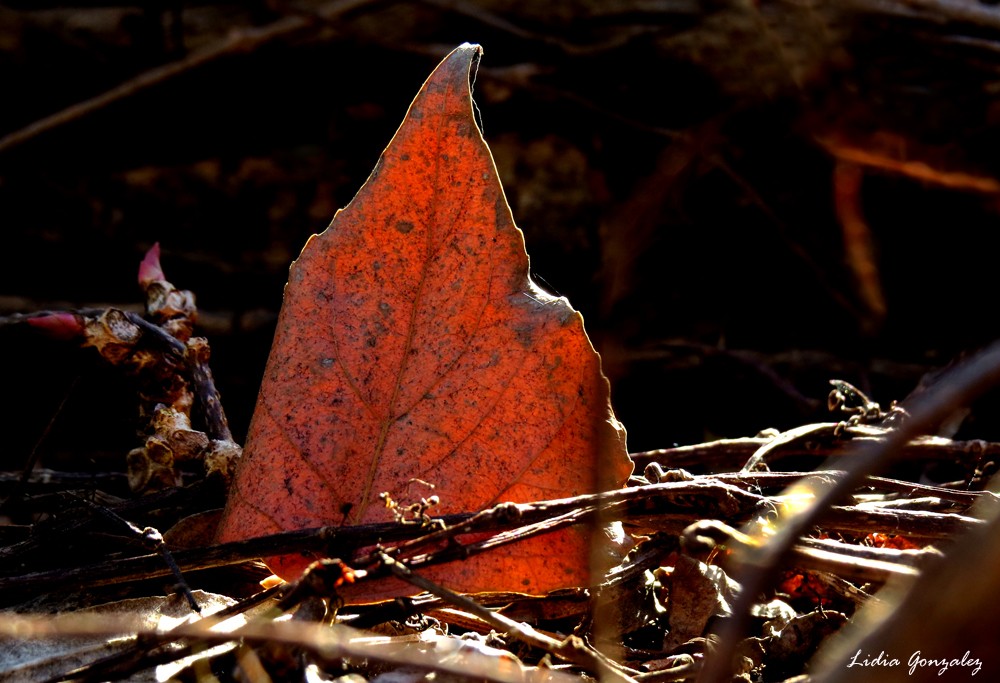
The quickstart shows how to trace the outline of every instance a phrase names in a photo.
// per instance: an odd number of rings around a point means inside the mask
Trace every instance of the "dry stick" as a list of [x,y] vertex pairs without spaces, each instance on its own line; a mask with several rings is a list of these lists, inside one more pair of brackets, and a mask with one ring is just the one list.
[[[895,575],[915,575],[918,571],[913,567],[940,555],[934,550],[902,551],[885,548],[871,548],[831,542],[821,543],[813,539],[804,539],[803,543],[793,547],[794,563],[797,567],[836,574],[846,579],[883,583]],[[874,511],[855,508],[837,507],[831,509],[831,522],[826,528],[866,532],[874,528],[891,529],[903,526],[919,530],[920,537],[949,538],[983,524],[982,520],[964,516],[914,511]],[[556,529],[585,522],[603,513],[605,518],[621,518],[622,515],[607,514],[612,508],[600,509],[595,507],[576,510],[530,525],[502,532],[484,540],[466,545],[453,545],[433,553],[411,557],[406,560],[410,568],[419,568],[477,554],[533,536],[551,532]],[[710,519],[687,527],[730,529],[727,541],[739,533],[723,524]]]
[[136,326],[142,331],[144,340],[152,339],[154,347],[172,355],[181,360],[185,359],[187,348],[184,343],[171,335],[164,329],[158,325],[147,320],[142,316],[136,313],[110,308],[100,312],[101,315],[108,314],[120,316]]
[[[398,556],[425,546],[435,547],[445,542],[453,542],[442,550],[408,560],[415,566],[421,567],[463,557],[565,526],[592,521],[595,516],[608,521],[655,515],[664,513],[682,517],[686,523],[704,516],[705,510],[712,510],[723,518],[746,520],[750,514],[766,503],[766,499],[733,486],[705,478],[692,481],[672,482],[623,489],[565,499],[527,504],[506,503],[473,516],[464,522],[399,545],[391,551]],[[479,542],[463,545],[454,542],[458,535],[474,531],[497,530],[497,526],[491,526],[494,515],[508,522],[507,530]],[[360,565],[378,562],[380,550],[356,560]]]
[[317,20],[330,21],[350,11],[367,4],[372,4],[372,0],[342,0],[319,7],[315,13],[287,16],[264,27],[243,29],[232,32],[229,37],[206,48],[192,52],[188,57],[147,71],[101,94],[73,105],[0,138],[0,153],[7,151],[42,134],[89,115],[112,104],[130,97],[149,88],[229,55],[250,52],[274,40],[287,37],[311,27]]
[[[287,532],[204,548],[176,551],[175,558],[181,568],[186,571],[231,565],[258,558],[307,551],[321,555],[346,557],[353,550],[378,543],[414,539],[399,546],[396,552],[412,552],[423,546],[432,546],[451,539],[461,533],[510,529],[546,520],[574,510],[589,509],[600,502],[623,507],[622,515],[646,515],[667,513],[681,517],[688,523],[703,516],[707,509],[735,523],[741,522],[766,499],[729,485],[705,479],[692,482],[668,483],[530,504],[504,504],[474,515],[468,513],[441,517],[447,529],[428,534],[422,526],[393,523],[362,525],[351,527],[325,527]],[[0,594],[11,591],[51,590],[65,584],[97,586],[166,575],[157,555],[145,555],[67,569],[50,570],[0,578]],[[376,558],[367,557],[364,562],[374,562]],[[1,557],[9,550],[0,548]],[[515,510],[517,517],[508,517]]]
[[768,456],[781,447],[790,445],[804,439],[820,437],[832,437],[837,433],[838,423],[819,423],[806,425],[789,430],[772,439],[760,447],[742,467],[741,472],[746,473],[765,469]]
[[692,656],[687,654],[677,655],[673,658],[674,664],[668,668],[639,674],[635,677],[636,683],[674,683],[677,681],[685,681],[694,678],[698,670],[697,664]]
[[[122,487],[127,483],[126,475],[122,472],[73,472],[40,468],[34,468],[29,474],[28,478],[23,485],[32,492],[47,492],[64,491],[70,488],[87,486],[97,488],[102,486],[115,487]],[[3,495],[5,490],[11,492],[6,495],[14,495],[14,490],[21,486],[21,479],[22,473],[14,472],[0,472],[0,495]]]
[[[393,553],[408,554],[455,539],[459,534],[534,527],[520,530],[512,538],[490,539],[466,546],[456,545],[420,558],[420,567],[460,558],[464,554],[484,551],[499,543],[511,542],[525,533],[540,533],[545,525],[587,521],[603,505],[601,513],[611,518],[658,525],[679,532],[693,522],[711,516],[739,525],[746,522],[763,507],[774,507],[769,499],[707,477],[688,482],[671,482],[532,504],[505,504],[477,514],[450,515],[443,518],[446,529],[425,534],[425,527],[394,523],[375,524],[350,527],[326,527],[286,532],[237,542],[174,552],[174,558],[183,572],[237,564],[258,558],[307,551],[322,555],[346,557],[353,550],[379,542],[403,541],[393,548]],[[145,555],[72,568],[0,577],[0,592],[50,590],[69,584],[97,586],[169,575],[158,555]],[[851,508],[836,508],[831,512],[832,528],[867,532],[876,529],[941,538],[969,529],[981,521],[957,515],[891,510],[871,510]],[[377,555],[370,554],[353,560],[359,565],[377,562]]]
[[215,644],[241,640],[248,643],[299,647],[314,653],[323,660],[366,659],[393,665],[412,667],[455,675],[460,677],[512,683],[574,683],[579,680],[559,671],[521,668],[511,671],[505,667],[498,667],[496,657],[474,655],[461,659],[445,657],[423,646],[400,648],[383,637],[367,638],[364,633],[348,627],[293,621],[279,622],[255,619],[231,632],[212,631],[215,620],[206,619],[178,624],[168,631],[157,629],[136,629],[134,616],[123,617],[107,614],[74,614],[53,618],[0,614],[0,640],[7,638],[27,639],[94,636],[108,638],[124,634],[147,636],[153,642],[168,642],[184,637]]
[[[379,603],[347,605],[342,606],[337,613],[338,622],[359,629],[369,629],[383,623],[392,622],[404,623],[412,616],[421,614],[433,617],[471,629],[483,626],[480,620],[470,617],[468,621],[455,612],[443,613],[444,608],[450,607],[446,601],[429,593],[411,597],[400,597]],[[544,618],[545,609],[537,610],[536,606],[552,604],[573,605],[566,611],[559,611],[560,616],[581,615],[589,609],[590,595],[584,588],[572,588],[543,596],[532,596],[516,592],[481,593],[476,595],[477,602],[483,607],[502,609],[508,617],[515,618],[520,614],[526,615],[524,619]],[[636,574],[658,565],[647,565],[635,570]],[[624,569],[631,572],[634,564]]]
[[210,349],[206,339],[202,338],[192,338],[187,344],[187,351],[186,355],[191,373],[194,391],[199,401],[206,427],[205,431],[208,437],[213,440],[232,442],[233,438],[209,364]]
[[[879,491],[916,495],[933,496],[949,502],[970,506],[985,496],[996,496],[997,494],[985,491],[964,491],[870,475],[865,477],[864,486]],[[710,475],[715,479],[740,485],[758,487],[785,487],[809,477],[842,477],[845,470],[818,470],[805,472],[773,472],[725,473]],[[905,457],[905,449],[901,456]]]
[[[206,499],[223,501],[221,493],[216,490],[220,483],[218,479],[198,480],[187,486],[165,490],[161,492],[148,494],[140,498],[126,500],[113,508],[116,513],[124,517],[131,516],[170,506],[179,506],[204,503]],[[25,556],[42,548],[47,544],[67,534],[78,534],[94,521],[96,517],[74,515],[55,525],[55,530],[40,524],[35,525],[32,535],[26,540],[4,547],[0,547],[0,572],[4,566],[23,565]]]
[[[464,559],[503,546],[570,526],[583,523],[592,524],[596,518],[601,518],[601,509],[597,506],[590,506],[574,510],[531,524],[500,532],[484,540],[464,545],[457,543],[450,544],[443,549],[407,558],[408,564],[414,567],[421,568],[454,560]],[[385,566],[382,557],[395,550],[390,548],[380,551],[374,555],[379,566]]]
[[[528,505],[514,507],[527,509],[520,525],[511,524],[509,505],[472,516],[457,525],[357,558],[356,566],[378,565],[384,552],[396,555],[409,554],[407,561],[411,567],[419,568],[465,558],[536,535],[544,534],[563,527],[586,522],[595,518],[626,520],[640,516],[654,521],[647,525],[656,528],[656,512],[663,513],[663,502],[657,502],[657,497],[685,499],[684,493],[707,488],[703,482],[686,486],[686,481],[623,490],[540,505],[551,510],[549,515],[539,514]],[[865,509],[858,507],[836,507],[831,510],[828,528],[868,533],[873,528],[933,539],[948,538],[982,524],[981,520],[960,515],[918,511]],[[908,567],[892,562],[899,557],[892,551],[878,552],[873,550],[868,564],[852,557],[836,558],[830,548],[820,560],[806,548],[800,552],[805,565],[824,570],[839,561],[852,571],[852,575],[884,581],[889,573],[908,573]],[[718,503],[719,498],[701,497],[681,503],[667,512],[676,515],[678,506],[683,512],[683,521],[671,523],[677,531],[689,525],[692,520],[704,518],[706,509],[713,509],[727,519],[745,521],[767,500],[749,494],[734,508]],[[454,541],[460,533],[484,530],[497,517],[513,527],[477,542],[463,545]],[[436,547],[446,541],[453,541],[444,548],[417,555],[412,554],[423,546]],[[573,501],[587,499],[591,504],[576,506]],[[528,517],[541,518],[531,524]]]
[[[659,462],[662,466],[674,468],[704,467],[723,470],[741,467],[757,450],[774,440],[769,437],[746,437],[719,440],[706,443],[635,453],[631,456],[640,472],[649,462]],[[1000,443],[977,440],[955,441],[939,437],[921,436],[907,443],[900,454],[901,458],[917,460],[960,459],[991,457],[1000,457]],[[770,455],[776,460],[790,456],[806,455],[812,457],[839,457],[846,454],[840,442],[831,448],[821,441],[809,441],[784,444]],[[877,438],[868,427],[849,427],[842,433],[857,440]]]
[[176,580],[178,589],[184,596],[192,610],[197,613],[201,613],[201,608],[198,604],[188,584],[169,549],[167,548],[159,531],[151,527],[141,529],[129,521],[108,508],[94,503],[78,496],[74,496],[81,502],[126,530],[132,538],[148,549],[155,550]]
[[[392,523],[347,528],[327,527],[282,533],[202,548],[176,551],[173,558],[184,572],[239,564],[261,557],[305,551],[321,553],[333,545],[342,544],[350,548],[370,544],[373,538],[385,537],[398,538],[403,534],[411,535],[419,531]],[[161,577],[169,574],[158,555],[143,555],[66,569],[48,570],[13,576],[0,577],[0,594],[9,591],[33,592],[39,590],[50,591],[65,585],[86,585],[91,587]]]
[[982,519],[951,513],[941,513],[916,510],[878,509],[856,506],[840,506],[830,505],[822,515],[823,529],[866,535],[874,531],[925,539],[949,539],[958,534],[969,532],[986,524]]
[[[789,553],[791,564],[796,568],[831,574],[850,581],[884,583],[894,576],[916,576],[918,572],[914,564],[939,557],[941,553],[934,551],[911,551],[907,556],[898,550],[879,548],[866,548],[867,552],[862,553],[845,544],[828,543],[824,544],[814,539],[803,539],[803,543],[795,545]],[[716,520],[703,520],[689,526],[683,533],[684,546],[688,553],[707,552],[723,547],[730,551],[746,553],[751,552],[760,545],[756,539]]]
[[[597,504],[578,508],[529,524],[498,533],[486,539],[464,545],[454,542],[442,549],[425,554],[409,556],[406,561],[411,568],[421,568],[472,556],[534,536],[552,532],[557,529],[590,521],[594,519],[627,519],[627,501],[618,501],[601,506]],[[913,564],[932,554],[928,551],[901,555],[899,551],[872,548],[865,551],[839,552],[839,546],[809,547],[808,543],[794,548],[798,566],[832,572],[841,571],[846,576],[863,580],[885,582],[893,574],[914,574]],[[897,530],[915,530],[920,537],[947,538],[984,523],[979,519],[950,514],[928,513],[920,511],[872,510],[852,508],[832,508],[830,528],[867,532],[874,528]],[[394,555],[398,558],[403,547],[411,549],[427,543],[440,544],[440,536],[431,543],[436,533],[389,548],[377,550],[357,560],[359,566],[376,566],[367,573],[366,578],[377,578],[379,569],[384,568],[383,555]],[[742,535],[721,522],[709,520],[690,525],[690,516],[681,526],[729,530],[729,537]],[[704,517],[704,511],[692,513],[694,517]],[[478,515],[469,519],[467,524],[482,518]]]
[[805,569],[832,574],[855,583],[884,583],[895,576],[916,576],[920,572],[915,568],[892,559],[854,557],[843,553],[840,549],[834,550],[796,545],[791,552],[796,566]]
[[920,567],[926,563],[943,556],[942,552],[936,548],[900,549],[893,548],[861,545],[841,542],[825,538],[803,538],[800,546],[807,548],[815,548],[835,553],[841,556],[890,562],[911,567]]
[[910,417],[888,433],[881,442],[862,444],[852,449],[852,467],[830,484],[815,489],[816,500],[814,504],[793,514],[786,519],[770,542],[747,554],[742,575],[736,577],[744,587],[733,608],[733,616],[719,627],[720,643],[713,656],[707,659],[698,680],[704,683],[722,683],[731,677],[732,663],[739,641],[747,629],[751,607],[757,599],[774,581],[777,567],[787,558],[799,537],[803,535],[824,516],[833,504],[843,499],[864,480],[865,476],[883,466],[911,440],[932,424],[938,423],[957,409],[967,404],[1000,381],[1000,342],[995,342],[986,349],[949,372],[935,385],[903,404]]
[[605,683],[616,681],[623,683],[634,683],[633,679],[613,662],[585,644],[578,636],[571,636],[562,641],[557,640],[539,632],[530,626],[513,620],[503,615],[485,608],[470,598],[456,593],[413,573],[410,569],[383,552],[379,560],[393,575],[439,597],[453,605],[474,615],[495,628],[505,632],[530,646],[539,648],[596,675]]
[[[139,633],[135,643],[125,650],[104,657],[59,676],[55,681],[71,680],[80,683],[104,681],[115,679],[124,679],[140,671],[159,665],[179,660],[203,650],[203,645],[196,640],[181,638],[172,641],[148,637]],[[284,587],[280,585],[269,588],[209,615],[205,618],[217,623],[247,611],[276,595]]]

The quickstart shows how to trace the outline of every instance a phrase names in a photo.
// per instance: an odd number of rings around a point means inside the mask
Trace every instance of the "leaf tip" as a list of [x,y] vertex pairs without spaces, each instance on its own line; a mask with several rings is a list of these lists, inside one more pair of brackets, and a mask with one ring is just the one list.
[[464,42],[454,49],[441,63],[463,64],[469,69],[470,89],[474,82],[479,63],[483,54],[483,49],[481,45],[477,43]]

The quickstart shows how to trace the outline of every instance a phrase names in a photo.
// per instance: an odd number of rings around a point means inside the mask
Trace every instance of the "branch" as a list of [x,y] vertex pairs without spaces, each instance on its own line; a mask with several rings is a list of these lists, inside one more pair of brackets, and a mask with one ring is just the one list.
[[320,7],[315,13],[290,15],[263,27],[235,30],[225,39],[202,49],[194,51],[186,58],[151,69],[101,94],[73,105],[0,138],[0,153],[8,151],[40,135],[77,120],[181,75],[231,55],[249,53],[273,41],[292,36],[315,25],[317,21],[328,22],[364,5],[373,4],[375,0],[339,0]]
[[720,683],[729,679],[734,655],[739,641],[749,622],[751,608],[758,595],[765,591],[777,577],[775,570],[790,554],[797,540],[825,517],[834,503],[841,501],[871,473],[885,466],[901,452],[903,446],[918,436],[929,426],[940,422],[957,409],[966,405],[1000,381],[1000,343],[996,342],[981,353],[947,373],[942,380],[903,405],[910,416],[878,442],[859,444],[849,449],[851,466],[842,476],[814,487],[815,503],[791,512],[768,543],[741,554],[739,562],[743,569],[735,578],[743,585],[743,591],[733,607],[733,616],[719,628],[720,645],[712,658],[708,658],[699,678],[702,683]]
[[572,636],[560,641],[538,631],[526,624],[520,623],[483,607],[470,598],[456,593],[413,573],[410,569],[383,552],[379,560],[392,574],[472,614],[494,627],[531,646],[541,649],[596,675],[603,682],[634,683],[633,679],[618,666],[585,643],[580,637]]

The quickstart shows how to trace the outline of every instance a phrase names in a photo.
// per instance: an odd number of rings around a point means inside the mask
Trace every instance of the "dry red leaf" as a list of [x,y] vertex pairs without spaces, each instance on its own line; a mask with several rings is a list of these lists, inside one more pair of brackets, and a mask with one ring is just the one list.
[[[220,527],[219,540],[237,540],[292,529],[393,520],[379,495],[385,491],[401,506],[435,494],[441,499],[431,514],[479,510],[504,501],[522,502],[571,496],[623,485],[631,471],[623,431],[609,405],[609,387],[579,315],[567,302],[544,293],[530,279],[523,235],[515,226],[490,153],[474,119],[469,78],[482,50],[467,43],[449,54],[429,77],[365,185],[322,234],[312,237],[291,269],[277,331],[244,452]],[[574,528],[428,571],[426,575],[460,591],[511,590],[538,593],[587,581],[587,532]],[[360,600],[407,592],[395,579],[390,587],[359,583],[348,599]],[[271,569],[292,579],[315,558],[295,556],[269,559]],[[433,492],[415,480],[434,484]]]
[[866,536],[864,540],[864,544],[872,547],[883,548],[889,548],[899,550],[915,550],[924,547],[903,536],[886,534],[875,532]]
[[778,590],[790,599],[804,599],[814,604],[830,603],[831,599],[829,586],[821,581],[811,572],[799,572],[790,570],[783,572],[784,579],[778,584]]

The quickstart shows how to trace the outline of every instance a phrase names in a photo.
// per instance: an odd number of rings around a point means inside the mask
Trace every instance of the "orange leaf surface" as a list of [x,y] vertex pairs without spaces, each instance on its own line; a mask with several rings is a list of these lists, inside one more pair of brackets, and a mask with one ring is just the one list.
[[[311,238],[292,267],[273,344],[247,441],[217,538],[221,541],[249,538],[284,530],[393,520],[379,495],[384,492],[403,505],[433,493],[412,479],[433,483],[441,502],[431,514],[476,511],[504,501],[522,502],[571,496],[623,485],[631,471],[623,430],[609,406],[609,387],[579,315],[566,300],[544,293],[530,280],[523,235],[515,226],[490,153],[474,119],[469,80],[481,48],[466,43],[447,56],[427,80],[365,185],[322,234]],[[574,527],[427,571],[425,575],[459,591],[511,590],[538,593],[587,582],[588,532]],[[392,585],[357,583],[348,600],[365,600],[406,593],[408,588],[392,579]],[[286,556],[267,560],[273,571],[290,580],[315,557]]]

